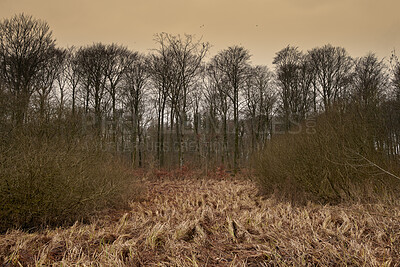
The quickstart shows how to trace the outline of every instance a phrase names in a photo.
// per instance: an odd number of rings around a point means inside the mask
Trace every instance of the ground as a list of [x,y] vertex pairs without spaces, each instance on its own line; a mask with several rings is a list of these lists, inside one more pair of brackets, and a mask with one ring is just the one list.
[[255,185],[252,181],[229,178],[219,179],[174,179],[144,180],[148,189],[141,200],[131,203],[129,211],[110,211],[98,216],[91,224],[75,223],[72,227],[45,230],[40,232],[30,233],[14,230],[0,236],[0,263],[6,266],[75,265],[128,266],[302,266],[307,265],[332,266],[341,265],[394,266],[400,262],[400,208],[380,205],[364,205],[358,204],[335,206],[324,206],[310,203],[306,206],[295,206],[259,196]]

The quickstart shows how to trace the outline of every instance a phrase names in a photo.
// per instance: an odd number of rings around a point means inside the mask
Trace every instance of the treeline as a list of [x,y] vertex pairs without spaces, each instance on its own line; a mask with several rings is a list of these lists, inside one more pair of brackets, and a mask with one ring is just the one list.
[[80,134],[95,134],[101,141],[98,145],[103,149],[116,152],[130,159],[133,166],[142,167],[147,166],[164,167],[191,164],[208,168],[222,164],[236,171],[248,161],[254,152],[261,148],[274,134],[304,129],[312,130],[313,123],[305,123],[333,109],[340,112],[354,111],[359,117],[373,122],[377,129],[370,142],[390,156],[399,155],[399,142],[400,64],[394,52],[389,62],[379,59],[372,53],[360,58],[352,58],[344,48],[327,45],[304,52],[297,47],[289,46],[276,53],[273,63],[274,69],[251,65],[251,52],[240,46],[229,47],[212,56],[208,55],[210,45],[191,35],[175,36],[165,33],[155,35],[156,49],[147,54],[132,51],[121,45],[98,43],[82,47],[61,48],[57,46],[47,23],[25,15],[18,15],[0,22],[0,131],[55,123],[60,128],[73,124]]

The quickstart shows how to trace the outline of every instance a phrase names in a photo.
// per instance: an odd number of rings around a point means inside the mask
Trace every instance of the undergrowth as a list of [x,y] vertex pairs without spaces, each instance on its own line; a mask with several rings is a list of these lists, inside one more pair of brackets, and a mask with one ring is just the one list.
[[109,212],[100,216],[90,224],[75,223],[72,227],[47,230],[30,234],[16,230],[0,236],[0,264],[21,266],[73,266],[77,265],[88,266],[348,266],[395,266],[400,260],[400,240],[399,207],[379,204],[358,204],[322,205],[310,202],[303,206],[294,206],[289,203],[268,199],[258,195],[258,190],[252,182],[245,180],[225,179],[167,179],[146,181],[147,192],[142,200],[130,203],[130,212]]
[[359,119],[353,114],[344,114],[338,111],[333,111],[327,114],[323,114],[315,119],[315,127],[309,128],[304,124],[288,133],[274,136],[267,142],[263,151],[257,156],[255,167],[257,175],[257,180],[263,193],[274,196],[282,200],[303,204],[309,201],[334,204],[351,201],[367,203],[382,202],[388,203],[397,202],[399,196],[397,188],[400,184],[400,170],[398,166],[398,158],[389,157],[385,152],[378,147],[379,144],[375,137],[378,129],[369,122]]
[[3,141],[0,146],[0,204],[0,233],[12,228],[18,228],[28,230],[35,230],[47,227],[66,225],[73,223],[77,220],[88,220],[94,212],[107,208],[120,208],[127,207],[129,200],[138,197],[140,193],[140,187],[137,181],[137,177],[133,176],[129,168],[123,162],[100,148],[96,138],[80,137],[67,138],[51,131],[51,135],[46,129],[30,130],[13,131],[7,135],[3,134]]

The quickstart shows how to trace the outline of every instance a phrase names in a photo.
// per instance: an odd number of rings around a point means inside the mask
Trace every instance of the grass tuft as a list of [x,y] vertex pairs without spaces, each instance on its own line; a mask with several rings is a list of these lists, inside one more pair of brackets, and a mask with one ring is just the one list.
[[354,265],[380,266],[393,265],[400,261],[400,207],[392,205],[351,203],[336,205],[323,205],[311,202],[301,206],[266,198],[258,195],[258,190],[255,184],[249,181],[239,180],[186,179],[182,180],[165,179],[161,181],[150,180],[145,183],[148,189],[141,202],[131,202],[129,212],[110,211],[100,216],[90,224],[77,223],[68,228],[49,229],[31,234],[17,230],[10,231],[6,234],[0,236],[0,255],[2,264],[27,265],[51,265],[154,266],[263,266],[267,265],[290,266],[317,265],[321,266]]

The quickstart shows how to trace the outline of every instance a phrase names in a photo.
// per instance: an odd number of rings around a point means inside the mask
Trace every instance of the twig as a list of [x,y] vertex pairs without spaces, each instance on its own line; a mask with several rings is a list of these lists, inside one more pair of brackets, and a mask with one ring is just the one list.
[[370,164],[375,167],[382,171],[383,172],[399,180],[400,180],[400,177],[386,170],[370,160],[363,156],[357,152],[353,150],[349,149],[351,151],[365,160]]

